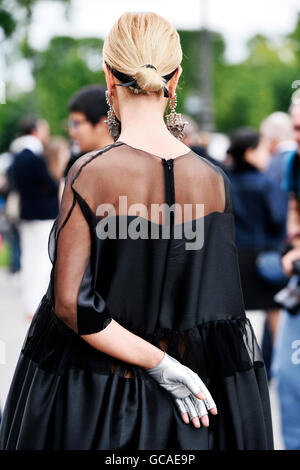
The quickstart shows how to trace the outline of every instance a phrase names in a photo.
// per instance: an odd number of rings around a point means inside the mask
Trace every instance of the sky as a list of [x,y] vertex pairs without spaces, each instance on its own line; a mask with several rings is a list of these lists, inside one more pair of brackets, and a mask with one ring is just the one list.
[[[104,38],[113,24],[121,14],[127,11],[154,11],[168,19],[177,29],[195,29],[206,26],[223,34],[226,42],[226,58],[231,63],[242,61],[246,54],[246,41],[255,34],[260,33],[273,38],[286,34],[294,29],[297,19],[297,13],[300,9],[300,0],[187,0],[183,1],[172,0],[73,0],[67,20],[64,14],[64,7],[54,0],[41,0],[34,9],[29,38],[32,45],[39,50],[45,48],[52,37],[56,35],[70,35],[76,37],[94,36]],[[21,86],[25,89],[31,86],[30,74],[24,62],[15,63],[13,77],[17,80],[22,74],[22,82]]]

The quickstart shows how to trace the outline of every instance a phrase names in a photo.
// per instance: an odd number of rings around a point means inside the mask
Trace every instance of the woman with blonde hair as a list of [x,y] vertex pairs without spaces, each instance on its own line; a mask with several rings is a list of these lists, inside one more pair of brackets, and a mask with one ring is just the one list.
[[[49,253],[53,266],[48,291],[42,299],[22,350],[6,404],[0,438],[2,449],[271,449],[273,445],[269,398],[264,364],[250,323],[245,315],[236,254],[230,182],[222,170],[196,154],[180,141],[184,125],[180,114],[176,113],[176,88],[181,72],[182,51],[178,34],[168,21],[153,13],[124,13],[114,25],[104,43],[103,62],[110,108],[107,121],[114,143],[78,158],[68,173],[59,214],[50,234]],[[164,114],[168,100],[171,111],[164,122]]]

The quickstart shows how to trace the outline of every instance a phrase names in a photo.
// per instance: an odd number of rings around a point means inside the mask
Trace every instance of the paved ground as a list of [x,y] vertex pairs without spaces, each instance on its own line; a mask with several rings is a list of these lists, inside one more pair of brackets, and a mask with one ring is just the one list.
[[[19,274],[12,275],[5,268],[0,268],[0,405],[2,410],[4,405],[12,378],[15,366],[29,325],[24,316],[21,303],[20,286],[20,281]],[[271,383],[270,391],[274,431],[275,448],[279,450],[284,448],[282,442],[280,428],[279,410],[277,400],[275,385]],[[264,314],[261,312],[247,312],[252,324],[259,343],[261,343],[263,322],[264,322]]]

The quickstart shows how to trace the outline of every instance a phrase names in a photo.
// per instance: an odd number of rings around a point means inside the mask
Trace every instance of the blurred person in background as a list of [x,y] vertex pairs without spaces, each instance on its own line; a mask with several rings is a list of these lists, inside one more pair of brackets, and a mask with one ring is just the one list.
[[[261,122],[260,132],[269,148],[271,156],[269,164],[266,169],[266,175],[277,185],[277,192],[274,193],[277,203],[277,210],[281,212],[283,218],[286,218],[288,206],[288,193],[282,188],[282,184],[284,175],[284,166],[286,158],[297,148],[293,133],[293,126],[291,118],[287,113],[281,112],[274,112]],[[274,234],[271,239],[272,243],[280,247],[284,241],[286,236],[286,223],[282,227],[282,232],[279,232],[275,238]]]
[[13,183],[13,178],[9,171],[16,155],[26,148],[30,149],[35,152],[40,152],[40,142],[35,137],[36,133],[42,134],[42,132],[48,133],[48,125],[46,121],[40,120],[30,116],[25,116],[19,123],[19,134],[12,142],[7,153],[9,157],[9,163],[6,168],[5,177],[7,184],[7,191],[5,203],[5,211],[6,217],[9,223],[9,233],[11,256],[10,269],[11,273],[17,273],[20,271],[21,263],[20,259],[21,255],[21,248],[20,235],[18,226],[20,215],[20,207],[19,194]]
[[49,126],[45,120],[27,117],[22,120],[20,128],[23,135],[17,138],[11,145],[10,150],[15,156],[13,162],[8,171],[11,188],[17,191],[19,195],[20,213],[19,225],[21,245],[21,284],[24,307],[26,317],[31,320],[39,303],[41,296],[47,287],[52,266],[48,255],[47,246],[49,234],[54,220],[58,213],[58,184],[49,173],[44,155],[44,147],[49,139]]
[[20,135],[11,143],[10,148],[10,152],[14,155],[18,154],[25,149],[31,150],[34,154],[41,154],[43,150],[43,146],[47,141],[49,137],[49,126],[46,120],[42,119],[38,119],[30,116],[27,116],[20,120],[19,127]]
[[[15,221],[9,220],[7,216],[7,203],[10,191],[7,173],[7,171],[13,160],[13,155],[9,152],[0,153],[0,236],[4,242],[7,236],[10,247],[10,254],[8,262],[9,264],[8,269],[13,274],[17,273],[20,269],[20,250],[19,233]],[[1,244],[0,246],[0,256],[1,254]]]
[[210,137],[208,133],[201,132],[198,125],[196,121],[189,116],[183,115],[182,117],[184,122],[188,122],[187,123],[184,128],[183,133],[183,137],[182,142],[193,150],[197,154],[205,158],[216,165],[220,166],[224,171],[224,165],[219,161],[211,156],[208,152],[207,148],[210,142]]
[[196,121],[191,117],[187,115],[182,115],[183,121],[187,123],[184,128],[182,142],[189,147],[198,150],[198,154],[206,158],[208,157],[207,150],[207,146],[209,142],[203,142],[202,140],[200,144],[200,130],[198,125]]
[[[286,450],[300,450],[300,335],[300,305],[293,314],[286,309],[281,310],[272,359],[271,371],[276,380],[281,413],[282,433]],[[292,120],[295,140],[298,148],[285,158],[283,187],[288,193],[287,239],[288,244],[282,259],[282,266],[288,276],[295,278],[293,263],[300,260],[300,105],[295,104],[290,107],[290,113]]]
[[106,88],[101,85],[89,85],[78,90],[71,99],[69,103],[69,119],[68,123],[69,131],[69,135],[73,144],[77,150],[73,152],[69,161],[65,169],[65,177],[72,165],[80,156],[88,152],[105,147],[113,142],[106,123],[108,108],[106,101],[105,92]]
[[9,191],[9,186],[7,176],[7,170],[11,164],[12,162],[12,156],[9,152],[5,152],[0,154],[0,196],[1,202],[5,200]]
[[13,273],[19,272],[21,267],[21,245],[19,229],[18,225],[20,220],[20,196],[13,181],[12,164],[16,156],[25,149],[31,150],[34,154],[38,154],[42,152],[42,142],[46,142],[49,135],[49,124],[43,119],[38,119],[32,116],[26,116],[19,121],[19,134],[12,142],[7,153],[10,158],[10,162],[7,166],[5,176],[8,184],[5,206],[5,211],[10,227],[10,236],[11,260],[10,271]]
[[[282,186],[284,174],[284,166],[286,158],[295,151],[297,146],[294,139],[292,121],[290,115],[284,112],[279,111],[273,113],[263,120],[260,127],[260,132],[266,144],[269,148],[271,156],[270,162],[265,171],[267,176],[277,188],[273,193],[276,203],[278,214],[280,212],[283,222],[281,231],[271,234],[269,242],[269,246],[274,250],[278,250],[278,256],[284,245],[286,237],[286,219],[288,208],[288,193],[284,190]],[[274,309],[268,316],[265,325],[263,337],[262,348],[264,354],[264,358],[270,378],[270,368],[273,344],[279,317],[280,309]],[[270,329],[269,325],[272,325]]]
[[70,146],[67,140],[61,137],[51,137],[45,147],[45,158],[48,169],[50,173],[53,178],[59,184],[58,196],[60,202],[62,196],[64,185],[64,177],[66,166],[68,165],[70,156]]
[[230,143],[230,139],[226,134],[218,132],[212,133],[208,148],[209,154],[214,155],[215,160],[221,163],[222,169],[226,172],[230,171],[230,168],[232,163],[227,152]]
[[[277,268],[279,280],[273,283],[268,279],[264,278],[258,266],[258,258],[275,247],[269,241],[281,234],[285,223],[285,215],[277,209],[277,187],[260,168],[264,165],[258,162],[267,162],[269,158],[269,149],[265,141],[256,130],[246,127],[237,130],[232,137],[228,152],[232,158],[233,164],[229,174],[232,185],[235,219],[236,241],[238,251],[242,285],[246,310],[265,310],[271,315],[278,310],[278,304],[272,299],[286,280],[280,264],[280,257],[278,253],[277,265],[272,267],[272,275]],[[273,324],[270,320],[270,327],[272,330]],[[271,317],[267,315],[268,322]]]

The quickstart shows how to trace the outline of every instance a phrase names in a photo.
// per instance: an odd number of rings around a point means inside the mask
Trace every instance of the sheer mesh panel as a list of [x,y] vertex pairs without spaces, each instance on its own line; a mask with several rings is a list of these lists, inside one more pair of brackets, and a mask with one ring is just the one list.
[[[55,226],[55,237],[56,243],[54,261],[54,293],[56,314],[62,321],[79,334],[86,334],[99,331],[108,324],[109,316],[104,299],[97,297],[98,307],[96,313],[87,308],[80,308],[81,315],[90,315],[92,325],[89,331],[86,327],[79,328],[79,312],[78,297],[85,275],[90,282],[93,275],[90,271],[91,235],[92,228],[89,224],[89,213],[98,220],[108,215],[138,215],[160,225],[164,222],[162,210],[153,210],[153,205],[158,206],[166,203],[166,187],[168,167],[162,158],[122,143],[116,143],[97,152],[93,152],[80,157],[69,170],[58,217]],[[183,222],[182,213],[186,222],[199,217],[195,206],[200,203],[204,209],[203,216],[216,212],[224,212],[229,206],[226,196],[226,176],[221,170],[191,151],[174,159],[174,184],[176,209],[174,223],[179,224]],[[184,204],[190,205],[191,210],[186,214]],[[123,197],[121,204],[119,195]],[[86,293],[89,286],[85,286]],[[80,323],[84,325],[84,318]]]
[[[141,215],[156,223],[162,223],[162,216],[156,217],[157,213],[151,205],[166,203],[166,195],[164,167],[162,158],[128,146],[125,144],[118,147],[114,147],[104,154],[88,162],[88,168],[84,169],[74,183],[74,187],[82,196],[95,214],[102,203],[111,204],[114,208],[116,215],[137,215],[137,206],[141,207]],[[185,220],[193,220],[197,217],[196,210],[196,204],[204,204],[204,215],[214,212],[223,212],[225,208],[225,202],[226,196],[223,177],[221,173],[225,174],[217,167],[212,165],[205,159],[192,152],[174,159],[174,170],[175,202],[179,209],[175,214],[175,223],[180,223],[184,220],[180,217],[184,210],[184,203],[193,205],[192,212]],[[122,207],[119,203],[119,196],[126,196],[127,204]]]

